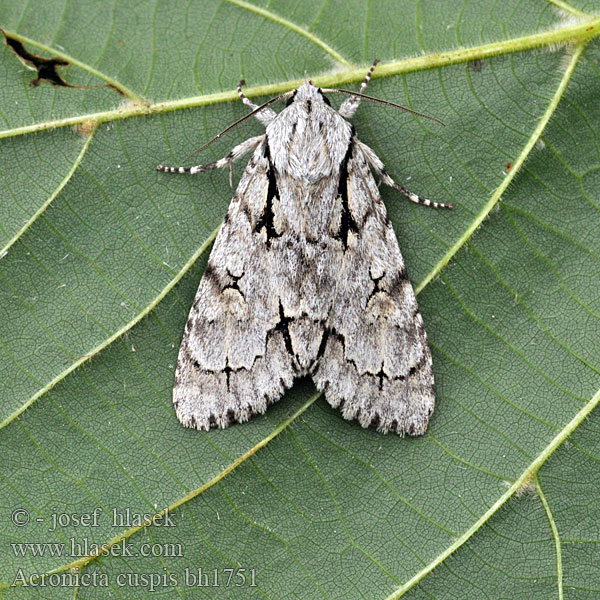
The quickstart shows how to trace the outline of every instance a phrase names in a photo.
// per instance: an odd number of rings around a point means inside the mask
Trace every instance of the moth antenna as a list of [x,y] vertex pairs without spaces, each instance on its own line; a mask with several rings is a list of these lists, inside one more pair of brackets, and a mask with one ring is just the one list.
[[[227,127],[208,142],[187,156],[184,160],[185,163],[189,158],[205,149],[210,145],[236,126],[255,115],[262,110],[271,104],[292,94],[294,92],[286,92],[269,100],[254,110]],[[242,80],[238,87],[243,85],[244,81]]]
[[440,120],[434,117],[413,110],[398,104],[370,96],[357,92],[344,89],[331,88],[320,90],[325,93],[340,93],[359,97],[371,101],[396,108],[414,115],[432,120],[444,126],[445,124]]
[[359,88],[358,93],[363,93],[364,90],[367,86],[370,81],[373,72],[377,64],[380,62],[379,59],[375,58]]

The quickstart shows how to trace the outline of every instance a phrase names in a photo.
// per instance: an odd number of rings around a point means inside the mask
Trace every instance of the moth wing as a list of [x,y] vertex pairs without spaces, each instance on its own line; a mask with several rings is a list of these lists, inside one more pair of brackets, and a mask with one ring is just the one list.
[[256,223],[264,211],[268,192],[271,167],[265,140],[257,148],[240,181],[214,245],[189,314],[179,352],[173,391],[173,400],[177,416],[184,425],[201,429],[227,426],[232,423],[247,421],[253,414],[262,413],[292,385],[295,374],[293,359],[287,351],[284,328],[278,327],[282,319],[272,266],[273,260],[263,236],[255,232]]
[[414,435],[424,434],[434,407],[434,382],[431,356],[421,315],[404,264],[395,235],[364,153],[355,143],[347,168],[347,196],[341,221],[348,224],[345,253],[342,259],[338,286],[335,293],[320,357],[312,376],[319,390],[324,391],[327,401],[335,408],[340,408],[345,419],[357,419],[363,427],[374,426],[380,431]]

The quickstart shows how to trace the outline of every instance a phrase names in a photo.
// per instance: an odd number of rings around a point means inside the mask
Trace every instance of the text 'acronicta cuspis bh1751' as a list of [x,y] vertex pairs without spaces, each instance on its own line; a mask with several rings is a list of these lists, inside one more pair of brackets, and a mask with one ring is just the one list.
[[[414,202],[435,207],[451,207],[424,199],[395,184],[374,152],[357,138],[354,128],[346,119],[354,115],[374,67],[374,63],[357,93],[338,90],[350,94],[336,112],[322,92],[309,81],[259,107],[246,98],[238,85],[239,96],[265,126],[267,131],[236,146],[229,155],[213,163],[184,168],[157,166],[158,171],[193,174],[228,166],[247,152],[254,151],[242,176],[214,244],[185,327],[176,369],[173,397],[177,417],[185,426],[208,429],[246,421],[279,399],[296,377],[309,374],[329,403],[347,419],[357,419],[363,427],[372,426],[383,432],[418,435],[425,431],[434,407],[434,378],[425,329],[399,248],[373,174]],[[289,99],[279,115],[267,106],[281,97]]]

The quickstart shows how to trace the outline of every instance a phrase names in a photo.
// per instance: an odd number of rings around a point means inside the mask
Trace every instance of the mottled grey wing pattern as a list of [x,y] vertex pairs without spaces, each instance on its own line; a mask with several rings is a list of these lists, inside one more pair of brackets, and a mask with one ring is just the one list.
[[215,243],[189,315],[179,353],[173,395],[177,416],[184,425],[206,430],[248,420],[254,413],[262,413],[301,375],[310,374],[331,405],[341,410],[343,416],[384,432],[423,434],[434,406],[434,387],[431,357],[423,324],[399,248],[371,170],[413,202],[435,206],[446,206],[418,197],[393,181],[372,149],[358,141],[346,116],[351,116],[358,105],[357,98],[348,99],[336,113],[313,83],[305,82],[290,98],[287,107],[278,115],[269,109],[263,113],[238,90],[242,98],[267,125],[265,135],[246,140],[219,161],[191,167],[157,167],[164,172],[197,173],[230,165],[235,159],[256,147],[241,179]]
[[365,155],[359,145],[354,143],[349,152],[346,176],[347,186],[340,186],[346,226],[343,255],[337,286],[326,327],[326,338],[313,379],[333,407],[339,408],[346,419],[356,419],[365,427],[371,425],[384,432],[392,431],[417,435],[424,432],[434,407],[434,384],[431,357],[422,320],[395,236]]
[[268,230],[272,225],[272,211],[274,174],[269,160],[267,142],[263,141],[255,151],[240,181],[216,240],[192,306],[181,343],[175,377],[173,400],[178,418],[185,425],[202,429],[226,426],[234,422],[244,422],[254,414],[261,413],[292,384],[295,372],[294,360],[288,350],[289,338],[273,271],[273,255],[265,241]]

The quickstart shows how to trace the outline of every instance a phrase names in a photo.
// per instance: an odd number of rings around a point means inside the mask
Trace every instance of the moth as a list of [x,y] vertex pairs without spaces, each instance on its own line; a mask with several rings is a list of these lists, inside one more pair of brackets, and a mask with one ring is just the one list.
[[[363,97],[389,104],[362,94],[378,61],[373,63],[358,91],[324,90],[350,94],[336,112],[322,90],[309,81],[259,107],[245,97],[238,84],[238,94],[251,111],[266,126],[265,134],[247,139],[219,161],[190,167],[156,167],[160,172],[193,174],[229,166],[246,153],[253,152],[238,185],[217,236],[186,323],[176,366],[173,400],[177,417],[186,426],[204,430],[244,422],[279,399],[297,377],[310,375],[331,406],[340,410],[344,419],[356,419],[364,427],[372,426],[381,432],[415,435],[424,433],[434,408],[434,378],[425,329],[398,244],[373,174],[413,202],[434,207],[452,207],[417,196],[393,181],[372,149],[360,141],[350,121]],[[267,105],[287,97],[286,107],[278,114]]]

